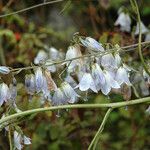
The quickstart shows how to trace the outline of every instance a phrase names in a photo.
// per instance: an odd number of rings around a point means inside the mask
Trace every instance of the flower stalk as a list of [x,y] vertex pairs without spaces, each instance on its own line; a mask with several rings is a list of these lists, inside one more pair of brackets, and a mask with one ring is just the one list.
[[96,108],[113,108],[113,109],[127,106],[139,104],[146,103],[150,102],[150,97],[145,97],[147,98],[144,98],[128,101],[112,103],[102,104],[78,104],[68,105],[54,106],[50,107],[40,108],[24,111],[10,115],[5,117],[1,119],[0,120],[0,125],[13,119],[15,119],[19,117],[22,117],[36,113],[49,111],[56,110],[66,109],[70,109],[79,108],[77,109],[86,108],[91,108],[89,109]]

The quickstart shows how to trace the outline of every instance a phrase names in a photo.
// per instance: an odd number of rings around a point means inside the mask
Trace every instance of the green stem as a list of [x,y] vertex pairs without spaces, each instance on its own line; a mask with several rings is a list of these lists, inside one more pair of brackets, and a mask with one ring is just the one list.
[[[114,108],[109,108],[106,113],[100,126],[93,139],[88,148],[88,150],[91,150],[94,143],[95,143],[95,147],[94,145],[95,148],[98,141],[98,137],[102,132],[106,123],[107,120],[110,114],[113,109]],[[95,149],[94,147],[93,150]]]
[[[104,52],[100,52],[93,54],[88,54],[77,57],[76,57],[69,59],[59,61],[45,65],[43,66],[51,66],[61,64],[65,64],[65,62],[69,62],[75,60],[88,57],[94,56],[98,57],[96,56],[101,56],[105,55],[109,53],[115,52],[116,50],[116,48],[111,49],[107,50]],[[15,68],[11,69],[12,72],[19,71],[27,70],[37,68],[35,67],[40,67],[38,66],[27,66],[29,67]],[[139,45],[137,44],[132,44],[134,45],[125,46],[120,48],[120,51],[130,51],[127,49],[134,48],[135,48]],[[145,42],[140,43],[143,45],[150,45],[150,41],[147,41]]]
[[6,17],[12,15],[21,13],[29,10],[43,6],[56,3],[64,1],[62,0],[54,0],[52,1],[46,2],[39,4],[26,8],[19,10],[15,12],[10,13],[2,15],[0,15],[0,18]]
[[2,37],[0,37],[0,58],[1,64],[5,66],[6,64],[4,52],[2,45]]
[[136,0],[133,0],[134,5],[135,5],[137,16],[139,27],[139,33],[138,46],[138,51],[140,58],[141,61],[144,68],[148,75],[150,75],[149,68],[147,64],[145,63],[144,58],[142,52],[141,45],[142,41],[141,43],[142,38],[141,25],[141,21],[139,9],[137,4]]
[[13,150],[12,144],[11,131],[11,130],[9,125],[8,136],[10,148],[10,150]]
[[117,108],[124,107],[126,106],[139,104],[144,103],[150,102],[150,97],[145,97],[147,98],[143,98],[129,101],[119,102],[114,103],[102,104],[81,104],[67,105],[55,106],[43,108],[39,108],[25,111],[13,114],[9,116],[3,117],[5,118],[0,119],[0,125],[5,122],[10,121],[13,119],[17,119],[16,118],[25,116],[35,113],[43,112],[48,111],[56,110],[65,109],[82,108],[92,108],[90,109],[95,108]]

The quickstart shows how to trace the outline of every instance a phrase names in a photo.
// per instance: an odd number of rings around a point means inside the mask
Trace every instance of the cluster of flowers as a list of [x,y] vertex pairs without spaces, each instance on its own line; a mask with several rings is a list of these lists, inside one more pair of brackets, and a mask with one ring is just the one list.
[[[122,62],[118,52],[116,51],[114,54],[110,53],[100,56],[91,57],[91,59],[83,57],[82,58],[82,54],[79,44],[74,45],[69,47],[66,53],[65,60],[72,59],[72,61],[68,61],[65,63],[67,67],[67,73],[66,77],[59,87],[57,87],[50,74],[50,70],[46,69],[45,70],[40,67],[36,68],[35,75],[31,74],[26,76],[25,84],[28,92],[32,96],[36,91],[37,93],[42,92],[44,97],[51,101],[53,105],[59,105],[69,103],[75,103],[78,99],[80,97],[77,93],[78,89],[84,92],[90,90],[96,93],[101,90],[104,95],[108,95],[113,88],[117,89],[121,88],[122,84],[128,84],[126,85],[131,86],[129,79],[129,75],[130,69],[124,64]],[[88,49],[88,52],[100,52],[104,53],[105,51],[101,44],[92,38],[88,37],[84,39],[81,39],[81,44]],[[35,58],[34,62],[40,62],[47,59],[38,53],[36,58]],[[77,81],[72,77],[77,75]]]
[[[15,78],[13,78],[12,82],[9,86],[5,83],[4,82],[0,84],[0,106],[4,104],[2,103],[9,101],[13,106],[17,106],[15,105],[15,101],[17,94],[17,89],[16,87],[17,83]],[[0,73],[3,74],[8,74],[10,72],[9,68],[8,68],[4,66],[0,66]]]
[[[72,61],[66,61],[65,64],[67,68],[67,74],[65,78],[63,83],[58,87],[52,78],[51,73],[52,72],[56,71],[57,67],[53,65],[47,66],[48,62],[52,61],[52,59],[46,60],[46,56],[42,51],[42,56],[40,51],[34,61],[37,64],[45,61],[45,66],[41,67],[35,66],[34,74],[29,74],[25,76],[25,86],[28,94],[33,95],[36,93],[41,93],[43,98],[51,101],[53,105],[60,105],[68,103],[75,103],[78,99],[80,97],[77,93],[78,88],[82,92],[86,91],[91,90],[96,93],[101,90],[104,95],[108,95],[112,89],[112,88],[117,89],[121,88],[121,84],[127,84],[129,87],[131,84],[129,80],[129,75],[130,69],[124,64],[122,62],[118,52],[111,53],[107,53],[101,56],[82,57],[81,47],[77,44],[69,47],[66,54],[65,60],[72,59]],[[4,82],[0,86],[0,103],[1,105],[11,99],[15,100],[17,95],[16,86],[16,81],[12,81],[14,82],[8,87]],[[82,45],[87,48],[88,52],[99,52],[104,53],[105,51],[101,44],[92,38],[88,37],[80,40]],[[53,60],[59,59],[60,55],[55,48],[51,48],[51,56],[53,56]],[[10,72],[9,68],[4,66],[0,66],[0,72],[4,74],[8,74]],[[76,75],[77,77],[77,81],[72,77]],[[73,59],[77,57],[79,59]]]
[[[75,103],[81,97],[79,93],[90,91],[97,93],[100,91],[105,95],[108,95],[113,89],[117,90],[121,89],[125,85],[130,86],[132,85],[129,79],[131,69],[127,65],[123,63],[119,54],[120,47],[116,46],[116,51],[110,52],[106,51],[102,44],[98,42],[94,39],[90,37],[86,37],[85,39],[80,38],[80,44],[76,44],[69,47],[66,54],[60,52],[54,48],[50,48],[48,57],[47,52],[40,50],[33,62],[40,65],[36,65],[34,69],[34,73],[25,75],[25,85],[27,92],[31,97],[35,94],[41,94],[42,99],[50,101],[52,105],[61,105],[69,103]],[[16,83],[17,85],[15,78],[13,78],[12,82],[9,86],[4,82],[0,84],[0,107],[4,102],[8,102],[8,104],[12,104],[17,112],[20,111],[17,107],[15,103],[16,98],[17,94]],[[29,138],[24,135],[14,131],[14,144],[16,149],[21,150],[24,144],[31,144],[30,138]],[[65,65],[67,67],[62,72],[66,71],[66,75],[62,83],[58,86],[52,78],[51,73],[56,72],[60,67],[62,70],[62,65]],[[5,66],[0,66],[0,74],[9,74],[11,70]],[[82,55],[82,50],[80,46],[81,44],[85,49],[85,53],[92,54],[88,56],[86,55]],[[52,63],[56,61],[59,61],[64,58],[63,64],[58,65]],[[149,83],[150,81],[150,77],[144,72],[144,76]],[[149,108],[146,110],[149,111]]]
[[[124,12],[123,9],[120,8],[118,12],[118,16],[119,15],[115,23],[115,26],[120,26],[120,30],[124,32],[130,32],[131,30],[131,19],[129,15],[129,14]],[[141,29],[141,33],[145,35],[145,41],[150,41],[150,30],[145,26],[143,22],[140,22]],[[135,36],[139,34],[139,24],[138,21],[134,32]]]

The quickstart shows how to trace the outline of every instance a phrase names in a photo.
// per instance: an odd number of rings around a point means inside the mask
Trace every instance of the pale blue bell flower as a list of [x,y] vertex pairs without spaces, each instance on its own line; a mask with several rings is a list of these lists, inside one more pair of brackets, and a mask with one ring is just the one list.
[[96,87],[98,91],[102,88],[101,87],[105,82],[105,77],[103,72],[99,65],[96,63],[92,65],[92,76],[95,83]]
[[36,92],[38,93],[42,91],[44,81],[43,74],[41,67],[38,67],[35,72],[35,78]]
[[78,88],[82,91],[86,91],[90,89],[96,93],[98,92],[96,88],[96,86],[91,74],[89,73],[84,73],[79,83],[75,88]]
[[4,66],[0,66],[0,73],[3,74],[9,74],[10,73],[10,69],[8,67]]
[[111,88],[115,88],[116,89],[120,88],[120,86],[117,81],[115,81],[111,75],[110,75],[108,71],[105,70],[104,73],[105,79],[105,83],[102,85],[101,90],[104,95],[108,95],[111,90]]
[[61,88],[57,88],[52,98],[52,104],[55,105],[61,105],[66,104],[68,99],[64,93]]
[[119,84],[120,85],[124,83],[128,85],[129,86],[131,86],[131,83],[129,79],[128,74],[125,68],[121,66],[118,70],[117,70],[115,79]]
[[33,95],[34,94],[36,90],[35,83],[35,76],[32,74],[28,75],[26,75],[25,78],[25,86],[28,94]]
[[7,102],[10,98],[11,96],[10,91],[7,85],[8,84],[3,83],[1,84],[0,85],[0,106],[5,102]]
[[102,44],[98,42],[94,39],[90,37],[86,37],[85,40],[81,39],[81,43],[87,48],[90,50],[97,52],[102,51],[100,52],[104,52],[105,51],[103,47],[102,48]]
[[61,87],[64,93],[68,99],[68,102],[71,103],[75,103],[77,101],[78,97],[80,97],[75,91],[67,82],[63,82],[61,85]]

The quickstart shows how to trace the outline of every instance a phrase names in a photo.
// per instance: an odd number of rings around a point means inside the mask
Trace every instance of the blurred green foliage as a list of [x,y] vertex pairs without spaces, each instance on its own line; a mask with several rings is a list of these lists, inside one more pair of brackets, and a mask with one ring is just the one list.
[[[91,36],[99,40],[102,44],[109,43],[123,45],[128,45],[138,39],[134,39],[131,34],[126,34],[114,29],[113,23],[117,17],[117,11],[122,5],[127,6],[129,11],[131,10],[129,3],[129,1],[123,0],[72,0],[68,3],[64,2],[32,10],[21,14],[15,15],[0,19],[1,24],[0,27],[0,37],[2,40],[2,46],[4,50],[8,66],[15,67],[21,67],[30,65],[39,50],[45,48],[45,46],[54,46],[59,49],[66,51],[73,34],[78,31],[83,35]],[[106,111],[105,109],[78,109],[80,110],[75,109],[71,110],[60,111],[61,117],[57,118],[56,116],[57,112],[47,112],[39,114],[35,114],[24,118],[19,122],[19,126],[21,126],[25,134],[32,138],[32,145],[25,146],[24,150],[85,150],[87,148],[99,127],[99,126]],[[112,112],[105,127],[104,131],[101,136],[97,146],[97,150],[150,150],[150,122],[149,117],[145,113],[146,106],[142,105],[137,106],[133,106],[126,108],[121,108]],[[27,103],[29,98],[25,91],[23,84],[24,82],[24,76],[27,71],[17,74],[17,80],[21,82],[18,86],[18,92],[17,101],[18,107],[22,110],[24,110],[41,107],[41,105],[38,96],[34,96],[31,102]],[[123,99],[120,95],[114,94],[110,95],[110,98],[103,96],[100,94],[89,94],[89,100],[85,102],[79,100],[79,103],[105,103],[123,101]],[[145,22],[149,26],[150,9],[149,8],[149,0],[145,0],[143,1],[139,1],[142,18]],[[4,11],[6,12],[12,11],[42,2],[33,0],[32,2],[28,0],[29,1],[21,1],[15,2]],[[4,133],[5,131],[0,132],[0,150],[5,150],[9,149],[9,146],[7,138]],[[5,0],[2,4],[0,2],[1,8],[7,4]],[[4,110],[0,108],[0,112],[1,114]],[[135,59],[137,58],[136,53],[135,54]],[[135,98],[134,93],[132,98]],[[135,25],[136,21],[132,23]],[[130,57],[129,55],[125,60]],[[46,107],[46,105],[42,106],[42,107]]]

